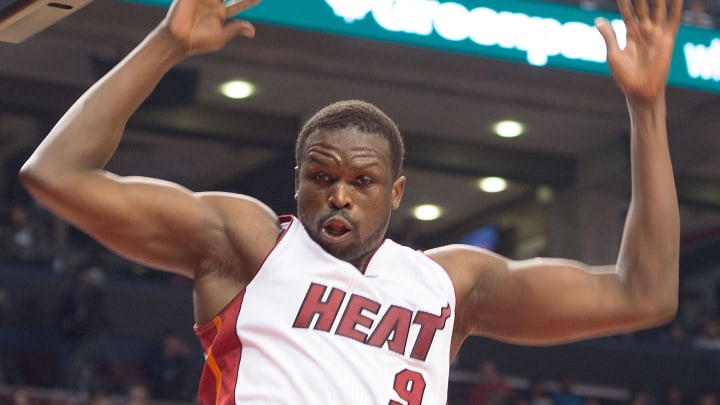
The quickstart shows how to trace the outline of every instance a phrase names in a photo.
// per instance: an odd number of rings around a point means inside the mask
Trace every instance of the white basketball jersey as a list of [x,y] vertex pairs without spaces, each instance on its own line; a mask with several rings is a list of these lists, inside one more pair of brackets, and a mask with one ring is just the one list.
[[442,405],[447,401],[451,336],[454,321],[455,293],[450,279],[441,267],[422,253],[386,240],[371,259],[364,274],[352,265],[329,254],[313,241],[297,219],[287,217],[286,230],[250,284],[215,319],[195,329],[208,356],[199,391],[200,404],[275,404]]

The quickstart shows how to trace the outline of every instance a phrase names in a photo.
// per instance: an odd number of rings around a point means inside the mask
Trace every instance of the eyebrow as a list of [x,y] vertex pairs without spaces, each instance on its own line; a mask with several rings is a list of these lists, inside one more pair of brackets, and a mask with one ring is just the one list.
[[[370,159],[379,161],[383,159],[382,153],[380,153],[376,150],[367,148],[362,148],[358,149],[350,149],[350,151],[355,151],[359,150],[364,153],[358,154],[360,155],[352,156],[353,160],[362,159]],[[328,160],[335,160],[334,156],[332,156],[332,153],[328,153],[322,150],[318,150],[311,147],[306,149],[306,155],[308,160],[314,160],[318,161],[324,158]]]

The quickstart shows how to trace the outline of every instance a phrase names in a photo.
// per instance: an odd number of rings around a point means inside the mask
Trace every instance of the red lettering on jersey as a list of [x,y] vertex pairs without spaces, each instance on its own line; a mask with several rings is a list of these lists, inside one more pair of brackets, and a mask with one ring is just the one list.
[[[407,349],[412,324],[418,324],[420,328],[409,357],[425,361],[437,331],[445,328],[446,322],[452,312],[449,304],[442,308],[439,315],[421,311],[416,312],[413,320],[413,311],[396,305],[389,306],[381,318],[371,315],[378,315],[382,306],[379,302],[356,294],[350,294],[344,311],[333,334],[347,337],[374,347],[382,348],[386,342],[389,350],[404,356]],[[296,328],[313,329],[331,333],[340,309],[348,293],[333,287],[325,299],[328,287],[321,284],[311,283],[292,326]],[[367,331],[357,330],[358,326],[364,327]]]
[[367,341],[367,344],[378,347],[382,347],[387,341],[390,350],[400,354],[404,354],[408,338],[412,315],[412,311],[395,305],[390,306],[374,331]]
[[449,318],[451,311],[448,303],[441,311],[441,315],[434,315],[430,313],[419,311],[416,315],[414,321],[415,324],[420,324],[421,328],[411,354],[411,357],[417,359],[425,361],[435,335],[435,332],[444,328],[446,321]]
[[309,328],[315,315],[319,315],[313,329],[329,332],[334,322],[346,294],[343,290],[332,288],[326,301],[322,301],[327,287],[323,285],[312,283],[309,288],[305,298],[293,324],[294,328]]
[[373,314],[377,314],[381,306],[380,304],[365,297],[353,294],[351,296],[335,333],[339,335],[345,336],[364,343],[367,338],[367,334],[356,329],[357,324],[369,329],[374,321],[363,314],[364,310],[368,311]]

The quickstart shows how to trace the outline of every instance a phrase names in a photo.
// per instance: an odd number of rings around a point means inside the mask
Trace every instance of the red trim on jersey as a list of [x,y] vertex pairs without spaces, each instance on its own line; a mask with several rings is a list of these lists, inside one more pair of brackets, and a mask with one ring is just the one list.
[[235,321],[239,312],[244,296],[244,289],[221,313],[217,315],[209,322],[201,326],[196,326],[195,331],[206,354],[206,362],[200,380],[198,394],[199,404],[204,405],[234,403],[234,392],[237,379],[238,368],[242,353],[242,346],[235,329]]
[[[230,404],[235,403],[234,396],[242,353],[242,343],[237,336],[236,327],[237,318],[241,308],[245,292],[245,288],[235,297],[214,317],[209,321],[201,325],[195,325],[194,330],[206,355],[205,365],[200,380],[198,392],[198,400],[201,405],[207,405]],[[280,223],[284,225],[283,230],[271,252],[284,237],[294,218],[290,216],[280,216]],[[260,267],[264,265],[267,255]]]

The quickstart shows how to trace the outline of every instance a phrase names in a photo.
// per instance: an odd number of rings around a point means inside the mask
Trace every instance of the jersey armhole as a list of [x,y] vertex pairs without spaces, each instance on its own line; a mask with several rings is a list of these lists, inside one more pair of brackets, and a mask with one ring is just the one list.
[[[259,275],[270,255],[275,251],[279,244],[288,232],[295,219],[293,215],[282,215],[278,217],[280,224],[281,230],[273,248],[268,253],[260,265],[258,271],[253,278],[254,279]],[[229,301],[225,307],[221,310],[212,318],[208,321],[201,324],[194,324],[193,329],[198,334],[207,332],[203,331],[210,328],[216,319],[222,319],[229,308],[233,307],[237,301],[242,299],[247,288],[247,284],[238,294]],[[251,280],[248,285],[252,283]]]

